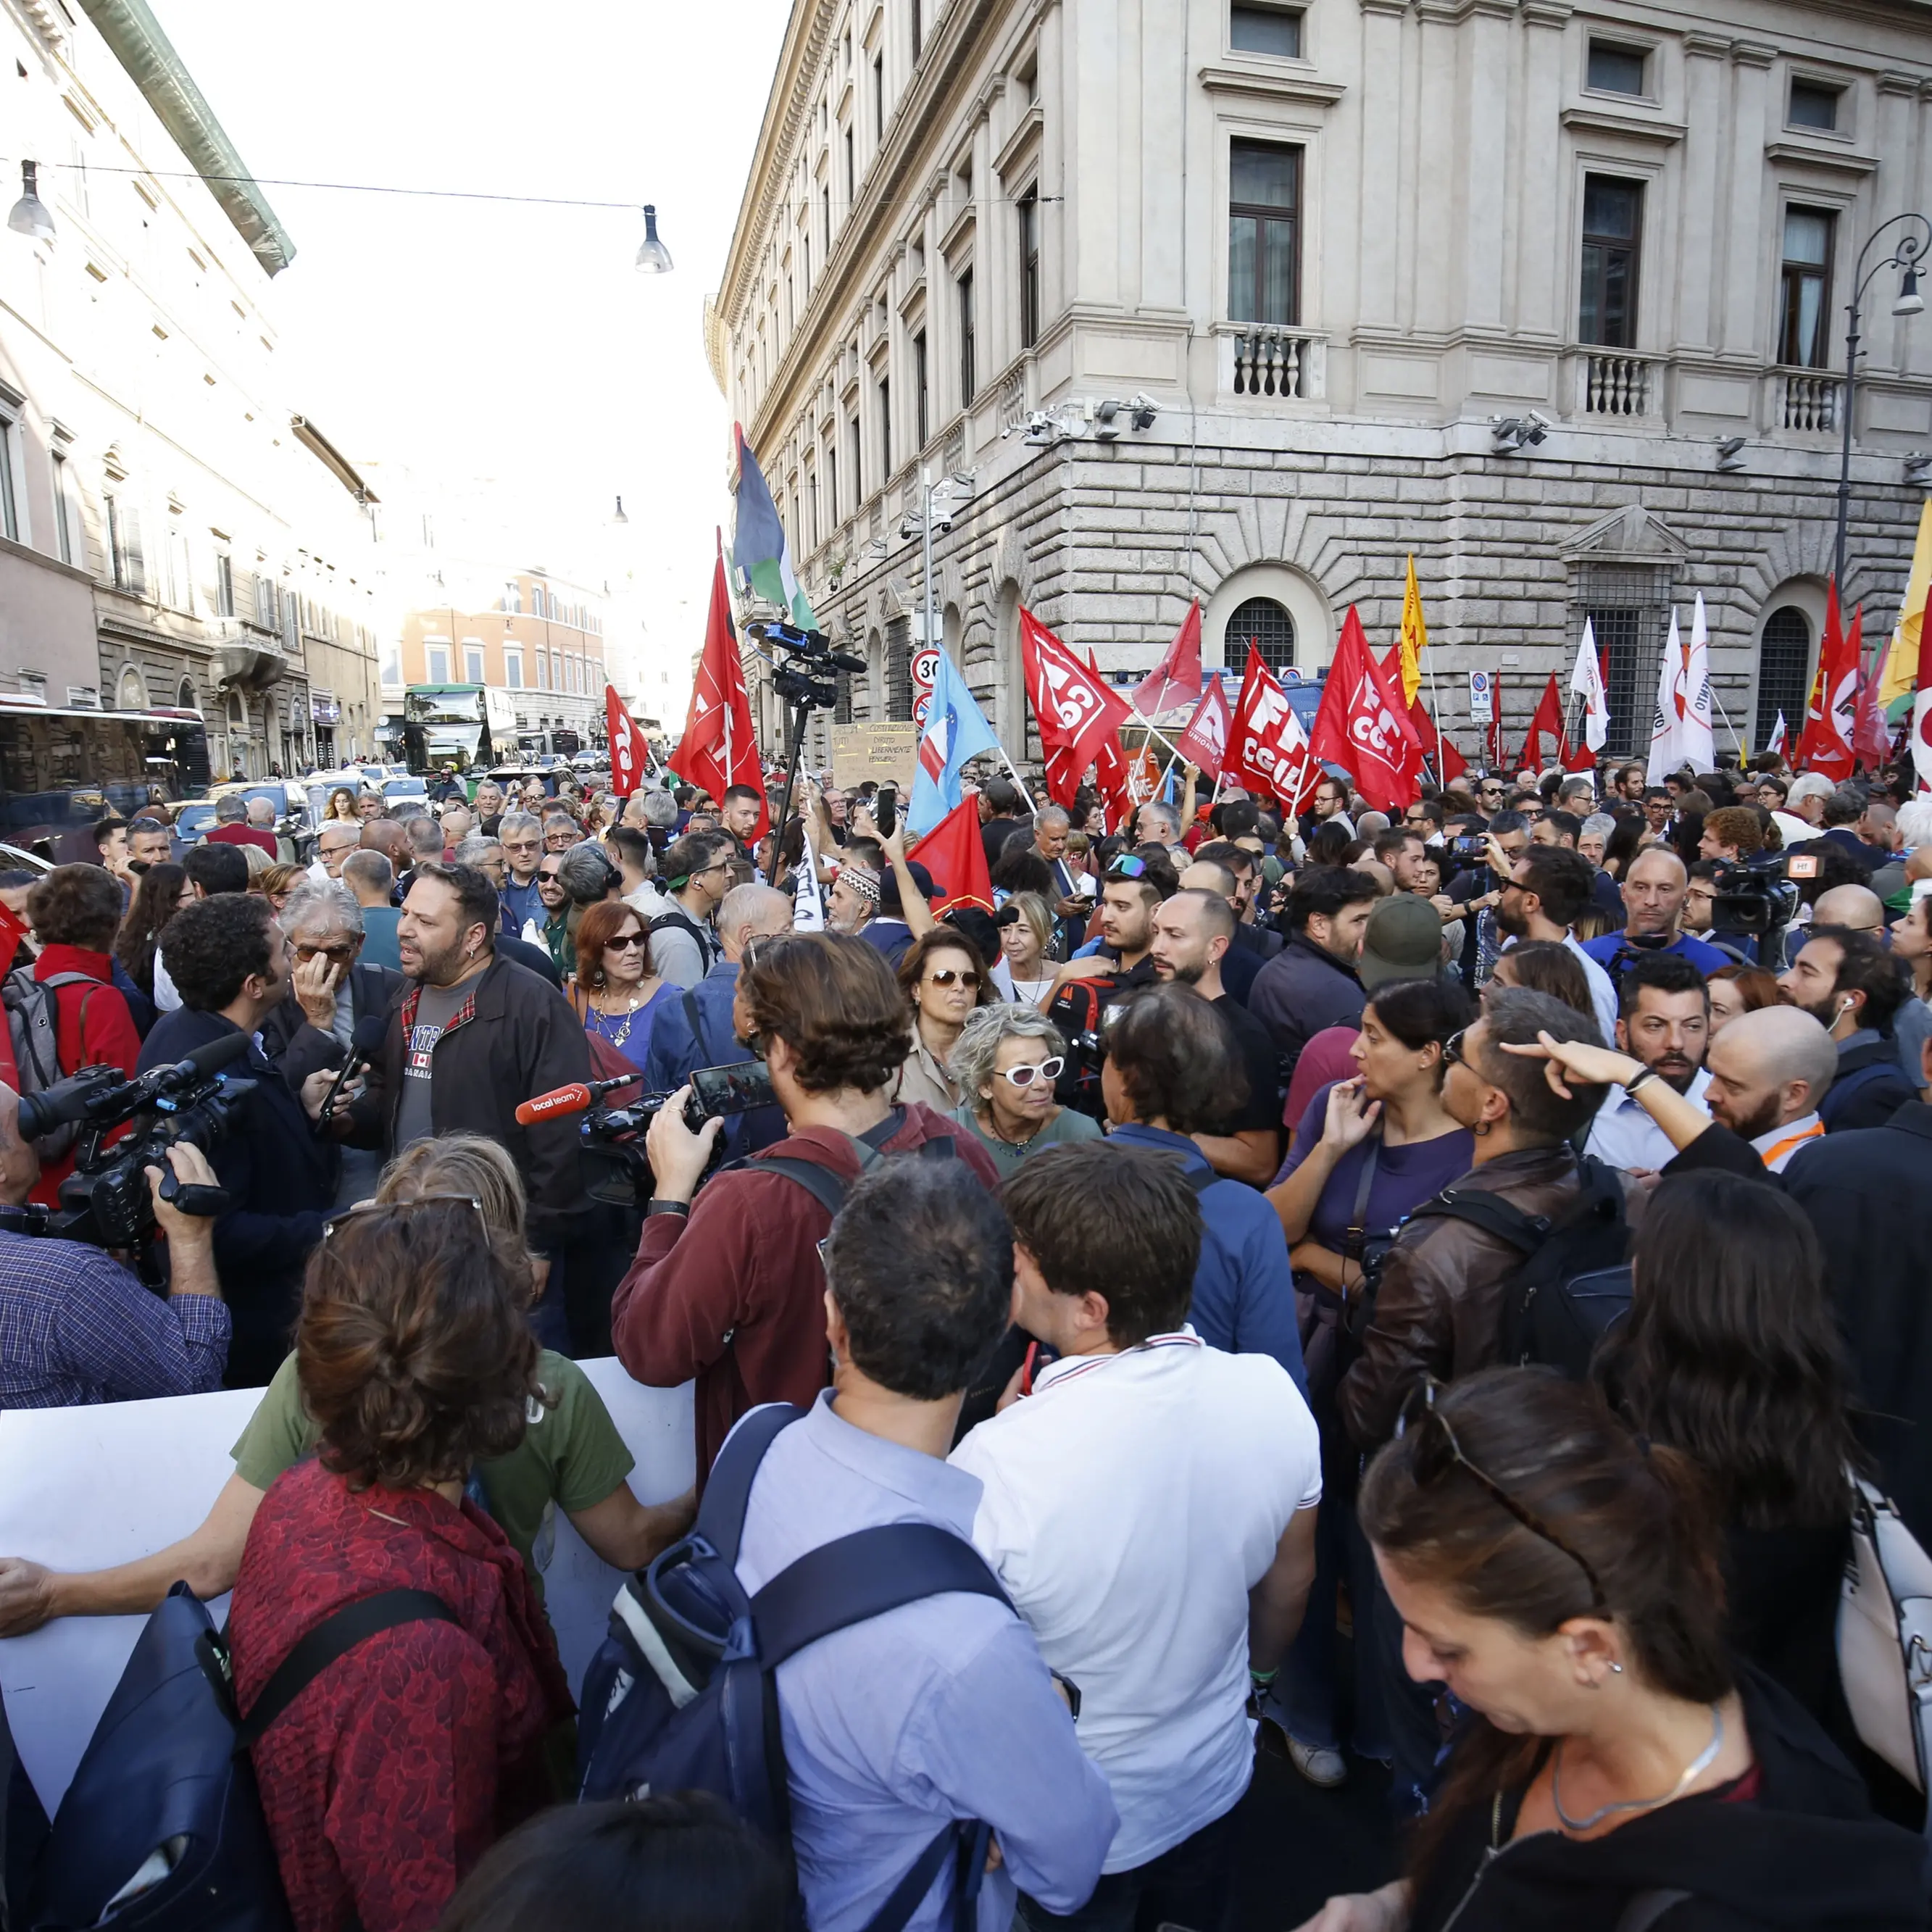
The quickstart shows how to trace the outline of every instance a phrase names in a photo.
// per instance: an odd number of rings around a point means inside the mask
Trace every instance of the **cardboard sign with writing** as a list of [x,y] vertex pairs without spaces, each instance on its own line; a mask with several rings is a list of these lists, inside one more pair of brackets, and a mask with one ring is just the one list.
[[878,783],[896,782],[903,794],[909,794],[916,763],[918,728],[910,722],[871,723],[832,727],[831,734],[832,770],[835,781],[842,789],[849,790],[868,780]]

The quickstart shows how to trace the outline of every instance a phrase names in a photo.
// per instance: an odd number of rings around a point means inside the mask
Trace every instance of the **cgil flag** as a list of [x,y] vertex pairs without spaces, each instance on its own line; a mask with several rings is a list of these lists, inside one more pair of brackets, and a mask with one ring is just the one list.
[[1676,610],[1673,604],[1666,643],[1659,659],[1659,681],[1646,772],[1646,784],[1660,785],[1666,775],[1679,769],[1675,760],[1676,688],[1683,651]]
[[760,466],[740,426],[734,425],[739,466],[732,559],[734,566],[752,591],[784,610],[791,622],[805,629],[817,628],[817,618],[796,577],[778,512]]
[[1916,777],[1916,794],[1922,796],[1932,791],[1932,592],[1928,592],[1928,605],[1921,614],[1919,646],[1910,742]]
[[1607,699],[1591,618],[1586,615],[1576,660],[1570,681],[1570,691],[1584,699],[1583,741],[1592,753],[1601,753],[1606,742],[1609,719]]
[[1788,728],[1784,712],[1780,707],[1777,712],[1773,730],[1764,748],[1766,754],[1775,754],[1781,758],[1786,756]]
[[1151,719],[1184,704],[1196,704],[1202,694],[1201,608],[1198,598],[1192,603],[1178,632],[1159,664],[1132,693],[1132,704],[1144,718]]
[[1408,556],[1406,586],[1400,634],[1400,664],[1403,705],[1413,707],[1420,685],[1422,654],[1427,646],[1427,634],[1412,553]]
[[1817,664],[1796,755],[1797,765],[1838,782],[1850,775],[1854,761],[1852,745],[1858,670],[1855,648],[1848,650],[1834,579],[1828,584],[1826,620]]
[[1696,773],[1711,771],[1715,761],[1713,722],[1713,692],[1711,682],[1706,611],[1701,590],[1695,595],[1690,632],[1676,694],[1677,763]]
[[1236,784],[1276,796],[1291,818],[1301,810],[1322,774],[1310,758],[1308,735],[1275,676],[1263,659],[1257,645],[1251,642],[1242,688],[1228,730],[1222,763],[1223,773]]
[[928,832],[960,803],[962,766],[973,757],[1000,748],[998,741],[949,654],[939,651],[907,812],[908,828],[915,836]]
[[760,815],[754,836],[761,836],[770,827],[761,762],[734,626],[721,547],[715,566],[705,640],[693,688],[687,722],[676,749],[666,761],[670,769],[722,802],[725,790],[734,783],[748,785],[759,795]]
[[1310,735],[1312,763],[1333,764],[1352,773],[1357,788],[1372,808],[1388,812],[1404,808],[1417,797],[1421,758],[1421,740],[1408,718],[1407,706],[1385,680],[1367,646],[1358,614],[1349,608]]
[[606,682],[607,734],[610,758],[611,791],[620,798],[627,798],[642,785],[651,766],[651,754],[645,735],[633,719],[613,684]]

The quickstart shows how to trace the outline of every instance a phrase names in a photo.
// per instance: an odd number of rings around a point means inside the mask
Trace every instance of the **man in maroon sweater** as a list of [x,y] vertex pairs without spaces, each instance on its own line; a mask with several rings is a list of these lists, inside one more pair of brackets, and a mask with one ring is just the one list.
[[[880,1157],[916,1152],[938,1142],[991,1188],[998,1178],[989,1157],[950,1120],[919,1102],[894,1105],[888,1097],[911,1040],[907,1003],[881,953],[862,940],[813,934],[776,936],[748,950],[736,985],[736,1030],[764,1054],[790,1137],[697,1187],[722,1124],[714,1119],[694,1136],[684,1123],[682,1093],[661,1110],[646,1138],[655,1186],[634,1262],[613,1298],[612,1330],[616,1353],[632,1377],[647,1385],[670,1388],[695,1377],[695,1449],[700,1486],[732,1425],[752,1406],[778,1400],[809,1406],[830,1380],[823,1267],[818,1250],[833,1217],[820,1192],[836,1196]],[[832,1188],[812,1187],[785,1171],[796,1162],[822,1171]]]

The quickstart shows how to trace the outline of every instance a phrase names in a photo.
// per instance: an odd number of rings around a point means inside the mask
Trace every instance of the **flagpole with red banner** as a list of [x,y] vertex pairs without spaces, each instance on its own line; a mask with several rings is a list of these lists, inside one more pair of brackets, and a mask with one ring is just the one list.
[[770,826],[764,773],[736,635],[722,559],[721,535],[707,616],[706,631],[684,731],[676,750],[665,762],[669,769],[722,802],[724,792],[733,784],[746,784],[758,794],[760,815],[753,836],[761,836]]

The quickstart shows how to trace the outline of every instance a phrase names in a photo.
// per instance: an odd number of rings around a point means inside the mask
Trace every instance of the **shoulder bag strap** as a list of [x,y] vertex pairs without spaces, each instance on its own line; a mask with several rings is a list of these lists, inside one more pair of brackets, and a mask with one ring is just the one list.
[[380,1592],[342,1607],[316,1625],[296,1645],[272,1675],[237,1730],[236,1751],[238,1756],[253,1747],[297,1696],[332,1664],[372,1635],[394,1627],[424,1621],[459,1622],[454,1612],[434,1593],[410,1588]]
[[780,1175],[802,1186],[834,1217],[843,1204],[849,1184],[842,1177],[820,1164],[792,1156],[767,1154],[747,1160],[740,1171],[752,1173],[770,1172]]
[[683,1011],[702,1060],[710,1051],[705,1038],[700,1010],[693,988],[682,988],[682,1002]]
[[[964,1882],[964,1867],[975,1841],[979,1844],[981,1867],[983,1870],[986,1826],[956,1820],[946,1825],[926,1846],[865,1928],[863,1932],[902,1932],[946,1863],[956,1852],[962,1865],[960,1904],[970,1905],[973,1901]],[[953,1932],[970,1932],[972,1921],[956,1909]]]
[[1366,1238],[1366,1217],[1369,1201],[1377,1173],[1382,1138],[1378,1129],[1370,1136],[1342,1251],[1344,1258],[1361,1262]]
[[770,1404],[752,1411],[732,1432],[716,1460],[706,1484],[694,1532],[711,1545],[727,1565],[735,1566],[751,1488],[764,1455],[781,1432],[802,1418],[804,1411],[790,1404]]
[[1648,1932],[1676,1906],[1690,1900],[1695,1894],[1684,1890],[1656,1888],[1633,1894],[1616,1922],[1614,1932]]
[[848,1534],[808,1551],[764,1585],[750,1599],[762,1668],[770,1672],[802,1649],[834,1632],[934,1594],[961,1592],[1007,1601],[1000,1585],[973,1545],[952,1532],[932,1523],[905,1522],[877,1526]]
[[1497,1195],[1486,1190],[1451,1189],[1444,1191],[1412,1211],[1410,1219],[1433,1216],[1460,1219],[1510,1244],[1526,1255],[1535,1252],[1550,1232],[1551,1224],[1546,1218],[1529,1216]]

